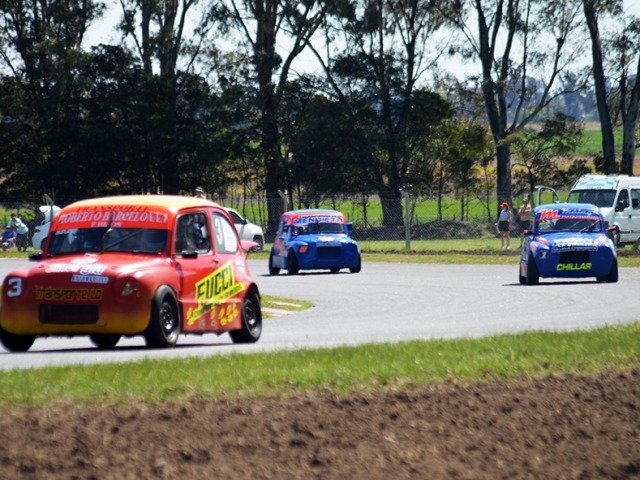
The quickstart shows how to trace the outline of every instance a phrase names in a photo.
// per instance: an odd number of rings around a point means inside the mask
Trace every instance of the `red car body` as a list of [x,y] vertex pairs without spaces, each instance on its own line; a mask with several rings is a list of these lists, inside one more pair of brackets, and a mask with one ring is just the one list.
[[113,348],[121,336],[143,335],[149,347],[170,347],[175,345],[179,334],[229,333],[235,343],[255,342],[259,339],[262,327],[259,290],[250,274],[243,249],[254,245],[249,242],[241,242],[228,213],[220,206],[207,200],[181,196],[141,195],[99,198],[77,202],[61,210],[54,219],[42,253],[32,257],[38,262],[31,268],[11,272],[4,278],[0,311],[0,341],[9,351],[27,351],[37,336],[59,335],[63,336],[86,335],[100,348]]

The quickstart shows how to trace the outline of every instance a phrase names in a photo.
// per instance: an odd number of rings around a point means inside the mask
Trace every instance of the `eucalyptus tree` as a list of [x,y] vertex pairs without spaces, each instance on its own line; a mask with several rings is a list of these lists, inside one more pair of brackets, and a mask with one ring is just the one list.
[[[416,102],[421,96],[416,93],[426,85],[426,76],[443,49],[432,40],[432,36],[443,24],[444,16],[434,5],[446,8],[451,2],[423,0],[357,0],[344,5],[342,9],[333,12],[325,26],[325,44],[310,46],[323,69],[334,95],[341,103],[366,142],[366,152],[369,158],[367,170],[371,188],[377,191],[382,200],[384,225],[401,225],[403,221],[401,202],[401,190],[409,187],[407,180],[412,153],[411,144],[420,123],[412,121],[411,117],[421,116],[422,134],[428,134],[428,129],[451,113],[446,101],[432,97],[432,110],[421,111]],[[375,112],[375,122],[367,122],[371,111]]]
[[570,171],[571,175],[589,173],[583,160],[570,161],[568,165],[561,165],[556,159],[565,159],[571,156],[582,139],[582,126],[575,118],[557,112],[553,117],[548,119],[543,123],[542,128],[530,128],[519,131],[507,139],[511,144],[517,160],[514,164],[515,169],[515,181],[518,194],[524,193],[530,197],[533,193],[536,185],[541,184],[548,185],[558,188],[566,188],[566,181],[575,181],[577,177],[569,179],[564,171]]
[[[497,189],[498,203],[511,198],[511,147],[504,139],[524,128],[529,124],[558,97],[584,87],[587,79],[586,75],[574,88],[562,89],[562,76],[567,74],[581,51],[582,30],[580,10],[581,5],[579,0],[460,0],[456,15],[448,17],[464,38],[463,53],[479,62],[480,70],[480,82],[488,121],[495,144],[497,160]],[[531,77],[537,78],[542,84],[541,89],[532,89]]]
[[[635,134],[640,103],[640,19],[632,16],[625,17],[622,0],[583,0],[584,13],[591,38],[591,48],[593,60],[593,78],[602,135],[602,149],[603,155],[599,165],[602,172],[609,173],[618,170],[614,140],[614,125],[618,116],[623,126],[623,138],[622,159],[619,169],[622,173],[633,175],[633,168],[636,138]],[[601,32],[601,24],[603,19],[609,20],[603,34]]]
[[265,174],[265,184],[268,206],[267,235],[275,233],[279,217],[283,207],[279,194],[286,189],[289,182],[277,113],[282,97],[284,88],[292,73],[292,65],[296,58],[304,51],[305,47],[324,20],[327,12],[342,0],[234,0],[221,0],[219,6],[224,16],[234,26],[239,34],[239,47],[248,53],[253,69],[255,85],[255,103],[259,112],[258,127],[260,152],[263,158]]
[[[31,146],[15,158],[16,162],[10,167],[4,188],[17,194],[26,191],[64,195],[71,195],[78,190],[76,176],[70,173],[78,163],[86,160],[77,156],[78,132],[82,117],[81,104],[83,92],[86,87],[86,80],[81,74],[86,57],[81,48],[88,26],[102,13],[103,3],[93,0],[0,0],[0,61],[3,66],[2,71],[8,73],[3,80],[5,94],[14,88],[17,96],[11,100],[16,109],[11,114],[24,128],[20,131],[21,137],[12,139],[18,142],[27,143]],[[16,99],[21,101],[21,105],[16,105]]]
[[145,152],[146,158],[152,156],[156,168],[163,173],[161,191],[174,194],[179,193],[182,188],[180,182],[181,134],[179,126],[181,119],[179,99],[184,86],[181,81],[190,77],[191,69],[201,52],[208,35],[214,24],[211,18],[203,11],[195,11],[200,0],[119,0],[122,16],[118,27],[138,57],[147,78],[145,87],[148,91],[152,105],[147,106],[152,112],[152,118],[157,122],[149,122],[144,135],[148,137],[149,151]]

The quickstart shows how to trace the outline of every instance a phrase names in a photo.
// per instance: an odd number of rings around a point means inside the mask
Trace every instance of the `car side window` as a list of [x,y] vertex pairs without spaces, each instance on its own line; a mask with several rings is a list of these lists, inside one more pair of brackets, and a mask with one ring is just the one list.
[[617,204],[621,204],[624,206],[625,210],[630,204],[628,191],[626,190],[621,190],[618,197]]
[[175,242],[175,249],[176,253],[189,252],[206,253],[210,251],[211,247],[210,236],[205,214],[203,213],[182,214],[178,219],[177,224]]
[[631,200],[632,208],[635,209],[640,209],[640,189],[631,189]]
[[219,213],[214,212],[212,216],[212,221],[214,233],[214,242],[216,253],[236,253],[239,248],[239,243],[235,228],[228,220],[226,217]]

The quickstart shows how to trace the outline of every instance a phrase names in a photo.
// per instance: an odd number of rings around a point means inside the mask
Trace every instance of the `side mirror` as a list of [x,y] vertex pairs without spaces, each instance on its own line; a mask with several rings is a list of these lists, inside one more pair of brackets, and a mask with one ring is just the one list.
[[353,223],[351,222],[349,222],[346,224],[347,232],[351,232],[353,229]]
[[28,255],[28,260],[31,261],[37,262],[41,260],[42,260],[42,252],[30,252]]
[[615,207],[615,211],[617,212],[621,212],[625,210],[626,206],[626,202],[622,201],[624,200],[619,200],[621,201],[618,201]]

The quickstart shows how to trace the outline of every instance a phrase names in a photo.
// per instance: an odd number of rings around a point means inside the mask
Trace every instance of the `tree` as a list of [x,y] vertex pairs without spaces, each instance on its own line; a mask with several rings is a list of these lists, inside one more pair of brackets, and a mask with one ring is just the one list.
[[[574,153],[582,138],[582,127],[574,118],[557,112],[554,117],[545,121],[541,129],[531,129],[523,130],[504,140],[510,142],[520,161],[513,165],[519,168],[515,174],[516,180],[516,187],[518,194],[525,193],[531,198],[536,185],[542,184],[558,188],[562,188],[567,185],[568,179],[562,168],[554,159],[561,158],[566,158]],[[571,163],[566,171],[571,170],[571,175],[589,173],[582,159]]]
[[[423,135],[438,122],[451,114],[449,106],[443,99],[426,91],[420,84],[429,63],[429,38],[442,24],[442,17],[430,1],[418,0],[408,1],[363,0],[351,2],[342,9],[334,12],[333,21],[326,26],[326,49],[311,44],[312,50],[320,63],[335,96],[341,103],[362,137],[367,139],[366,145],[368,177],[382,200],[384,225],[402,225],[403,219],[400,190],[408,187],[406,178],[411,162],[412,140],[416,135],[416,128],[421,125]],[[417,115],[421,116],[422,123],[411,120]],[[428,110],[420,108],[428,104]]]
[[[481,68],[480,81],[488,120],[495,143],[497,159],[497,192],[498,202],[511,199],[511,174],[510,143],[502,141],[531,123],[555,98],[584,87],[586,79],[570,90],[556,89],[558,81],[574,59],[578,51],[574,42],[579,24],[579,2],[559,0],[467,0],[462,3],[455,16],[447,15],[466,40],[466,47],[462,47],[462,51],[478,60]],[[530,72],[534,72],[542,83],[539,94],[530,84]],[[471,27],[475,17],[477,28]]]
[[[148,80],[148,86],[158,92],[153,101],[158,102],[156,113],[162,115],[155,127],[155,133],[160,144],[149,145],[162,148],[158,160],[159,166],[163,174],[161,190],[165,193],[176,194],[181,190],[179,170],[180,153],[177,147],[178,100],[180,87],[179,79],[184,77],[179,75],[178,59],[186,52],[187,41],[185,37],[189,16],[198,0],[119,0],[123,14],[119,29],[128,37],[132,39]],[[191,33],[194,43],[202,42],[210,25],[209,19],[205,16]],[[196,47],[189,50],[187,65],[191,65],[201,50]]]
[[[250,51],[257,86],[255,99],[259,114],[260,150],[264,162],[265,172],[265,184],[268,206],[267,235],[274,235],[279,219],[283,206],[278,192],[285,190],[288,184],[286,163],[283,154],[277,114],[283,91],[288,80],[292,63],[303,50],[311,37],[325,19],[325,14],[333,3],[319,0],[300,2],[292,0],[229,0],[225,3],[226,9],[226,16],[239,30],[242,40]],[[290,46],[283,50],[283,58],[278,52],[278,43]]]
[[[74,195],[78,190],[76,174],[70,175],[85,159],[79,156],[78,134],[82,120],[82,96],[87,84],[82,74],[87,57],[81,49],[82,41],[90,23],[100,15],[103,8],[102,4],[93,0],[42,0],[38,1],[12,0],[1,0],[0,5],[0,59],[13,78],[5,77],[3,83],[5,96],[12,91],[19,96],[10,102],[16,107],[13,114],[19,119],[22,137],[15,141],[29,143],[29,147],[10,169],[11,177],[4,187],[15,195],[34,188],[51,194]],[[21,105],[16,105],[16,99],[21,99]]]

